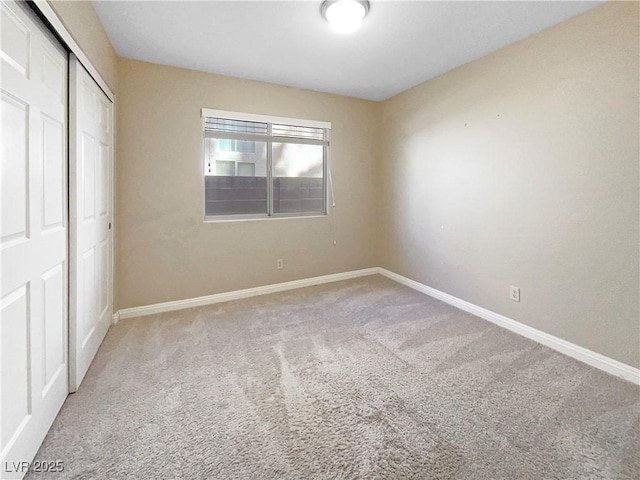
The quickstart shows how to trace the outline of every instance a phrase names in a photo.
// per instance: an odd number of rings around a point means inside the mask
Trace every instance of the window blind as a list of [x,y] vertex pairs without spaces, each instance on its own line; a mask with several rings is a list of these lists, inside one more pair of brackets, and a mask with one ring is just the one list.
[[268,127],[267,123],[247,121],[226,118],[210,117],[205,117],[205,130],[207,131],[225,133],[244,133],[260,135],[268,135]]
[[205,137],[247,140],[271,141],[286,143],[301,143],[308,144],[329,145],[329,137],[328,132],[332,125],[327,122],[280,117],[205,109],[202,109]]
[[272,136],[277,137],[281,137],[309,139],[324,140],[325,138],[325,129],[316,127],[311,127],[290,125],[272,124]]

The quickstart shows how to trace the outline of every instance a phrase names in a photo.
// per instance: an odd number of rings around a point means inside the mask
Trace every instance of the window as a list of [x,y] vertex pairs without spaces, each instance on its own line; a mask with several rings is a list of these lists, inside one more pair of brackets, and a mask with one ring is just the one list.
[[205,219],[277,217],[291,216],[326,215],[327,195],[327,159],[330,125],[326,122],[309,121],[203,109],[204,141],[204,161]]
[[246,141],[231,139],[216,139],[216,143],[218,151],[231,152],[235,152],[255,154],[255,142],[251,141]]

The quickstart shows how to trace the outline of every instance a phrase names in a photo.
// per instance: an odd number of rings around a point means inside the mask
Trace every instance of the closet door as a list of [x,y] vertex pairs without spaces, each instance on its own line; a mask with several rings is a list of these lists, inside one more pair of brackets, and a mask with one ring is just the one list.
[[71,222],[70,247],[71,251],[70,274],[70,322],[69,337],[70,373],[69,378],[71,392],[76,391],[85,375],[111,323],[112,311],[112,185],[113,133],[113,105],[75,56],[71,53],[70,66],[70,208]]
[[0,110],[1,114],[0,245],[1,280],[0,289],[0,362],[1,377],[0,460],[2,478],[20,478],[26,473],[27,463],[32,460],[68,393],[67,340],[67,277],[67,77],[68,55],[24,3],[0,2]]

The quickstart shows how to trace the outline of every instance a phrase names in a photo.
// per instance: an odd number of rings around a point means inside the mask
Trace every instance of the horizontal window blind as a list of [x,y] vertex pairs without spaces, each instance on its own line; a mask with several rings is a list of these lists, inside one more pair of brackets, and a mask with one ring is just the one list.
[[202,109],[205,137],[244,140],[273,141],[283,143],[297,143],[306,144],[329,145],[329,137],[328,132],[332,125],[327,122],[280,117],[205,109]]
[[270,141],[282,143],[297,143],[302,144],[329,145],[329,138],[326,130],[322,128],[287,125],[266,124],[253,122],[241,121],[230,119],[210,117],[204,117],[204,131],[205,137],[211,138],[232,139],[250,141]]
[[299,138],[306,139],[325,140],[325,129],[323,128],[301,126],[273,124],[272,127],[272,136],[277,137]]
[[277,116],[228,111],[211,109],[207,108],[201,108],[201,117],[233,119],[237,120],[261,123],[267,123],[283,125],[296,125],[300,126],[321,128],[330,130],[332,128],[330,122],[315,120],[289,118]]
[[205,117],[205,130],[207,131],[225,133],[245,133],[261,135],[268,135],[268,127],[267,123],[255,122],[223,118],[209,117]]

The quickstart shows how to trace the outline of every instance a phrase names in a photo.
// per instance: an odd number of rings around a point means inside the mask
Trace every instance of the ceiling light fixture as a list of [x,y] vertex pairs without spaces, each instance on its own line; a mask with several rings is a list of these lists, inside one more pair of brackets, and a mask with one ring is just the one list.
[[365,0],[325,0],[321,6],[321,13],[335,31],[345,34],[354,32],[359,27],[369,10],[369,1]]

